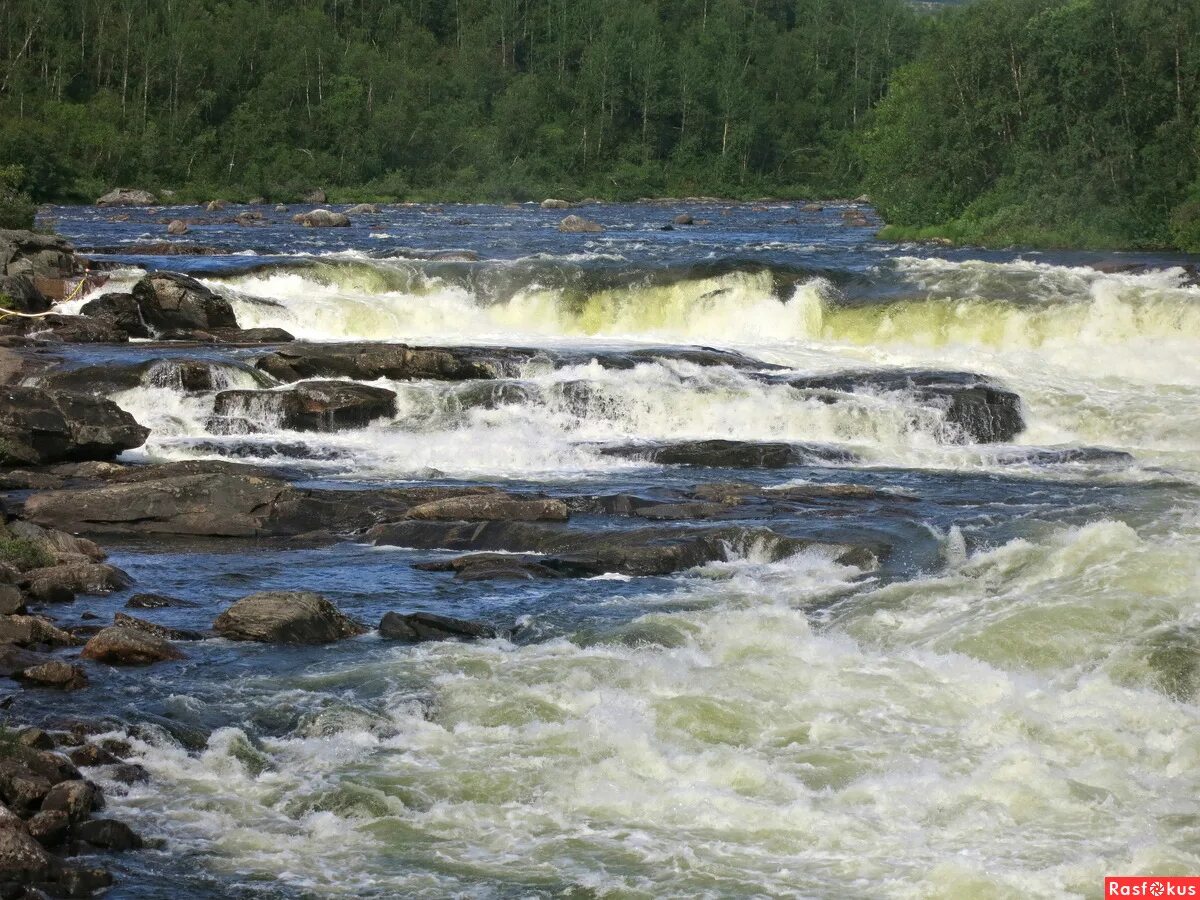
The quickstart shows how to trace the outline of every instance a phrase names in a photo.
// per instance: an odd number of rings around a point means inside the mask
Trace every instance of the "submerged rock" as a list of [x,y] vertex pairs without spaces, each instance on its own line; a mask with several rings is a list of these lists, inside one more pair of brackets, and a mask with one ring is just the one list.
[[[327,432],[363,427],[378,419],[394,416],[396,411],[396,394],[392,391],[367,385],[338,381],[319,381],[299,384],[289,390],[273,391],[238,390],[220,392],[214,402],[213,421],[217,432],[227,432],[231,421],[245,423],[251,431],[255,422],[264,417],[274,420],[273,424],[289,430]],[[233,433],[246,433],[235,428]]]
[[852,461],[856,458],[850,451],[835,447],[786,443],[721,440],[700,440],[641,445],[630,445],[600,448],[601,454],[639,460],[655,464],[731,468],[776,469],[790,466]]
[[846,372],[817,376],[771,375],[759,377],[768,383],[786,384],[796,389],[813,393],[820,398],[835,402],[835,394],[874,393],[904,393],[921,403],[940,409],[949,428],[943,438],[954,443],[972,442],[985,443],[1010,441],[1025,428],[1019,395],[978,374],[902,369]]
[[537,564],[573,577],[588,577],[608,573],[635,575],[664,575],[727,558],[728,554],[755,548],[777,559],[814,546],[825,546],[838,561],[861,568],[873,568],[884,549],[827,544],[786,536],[765,528],[734,526],[704,529],[684,526],[587,532],[559,526],[515,522],[447,523],[424,521],[406,521],[375,526],[367,534],[377,544],[415,548],[538,554]]
[[191,394],[216,391],[228,388],[238,379],[245,379],[265,387],[275,382],[261,371],[237,360],[217,360],[173,356],[128,363],[110,363],[49,371],[39,376],[38,387],[82,394],[106,395],[139,387],[160,387]]
[[294,644],[314,644],[327,643],[363,634],[367,629],[343,614],[328,600],[313,592],[293,591],[267,591],[246,597],[232,605],[213,622],[213,629],[221,636],[231,640]]
[[422,612],[406,614],[388,612],[383,617],[379,625],[380,636],[386,639],[413,642],[456,640],[469,640],[497,637],[496,631],[486,624]]
[[185,655],[165,640],[137,629],[121,626],[113,626],[104,629],[89,640],[81,653],[81,657],[115,665],[147,665],[159,662],[185,659]]
[[358,381],[373,381],[378,379],[456,381],[520,378],[528,366],[563,367],[595,363],[603,368],[623,370],[654,361],[679,361],[701,366],[728,366],[740,369],[775,369],[779,368],[734,352],[701,347],[644,348],[627,350],[556,350],[537,348],[480,346],[434,347],[371,343],[327,344],[297,343],[259,358],[254,365],[281,381],[292,382],[315,378],[348,378]]

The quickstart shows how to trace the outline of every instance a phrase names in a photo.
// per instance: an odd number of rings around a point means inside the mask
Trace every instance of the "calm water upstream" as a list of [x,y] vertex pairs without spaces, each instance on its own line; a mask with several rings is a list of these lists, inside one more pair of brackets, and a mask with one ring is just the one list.
[[[896,367],[980,372],[1020,394],[1027,428],[1010,444],[956,443],[937,409],[902,391],[865,391],[837,403],[730,368],[651,359],[629,370],[530,362],[511,396],[481,403],[462,382],[379,382],[400,395],[395,418],[339,434],[285,433],[266,420],[249,436],[211,433],[212,397],[149,384],[113,396],[153,433],[130,461],[230,458],[282,466],[300,482],[339,487],[474,483],[559,494],[659,493],[708,481],[855,483],[893,490],[898,501],[834,501],[770,523],[783,532],[826,538],[870,537],[894,548],[878,570],[858,571],[812,551],[778,561],[749,551],[674,577],[465,583],[409,565],[446,554],[348,543],[320,551],[106,544],[138,586],[197,602],[156,620],[202,629],[231,601],[263,588],[312,588],[370,624],[385,611],[421,609],[523,629],[514,640],[398,646],[373,634],[318,649],[239,645],[216,639],[187,645],[188,660],[105,676],[104,687],[53,698],[27,692],[15,702],[14,717],[96,715],[161,724],[134,741],[153,781],[109,796],[116,813],[166,847],[117,859],[116,897],[1099,897],[1105,873],[1200,873],[1200,291],[1173,257],[948,250],[882,244],[842,221],[841,208],[601,205],[579,211],[607,226],[603,234],[558,234],[559,213],[532,207],[385,208],[345,229],[301,229],[266,206],[267,225],[243,228],[193,207],[110,220],[112,210],[52,209],[58,231],[121,266],[103,290],[125,289],[147,267],[188,271],[231,298],[242,326],[281,326],[301,338],[585,349],[698,345],[728,349],[805,374]],[[767,471],[652,465],[600,453],[605,445],[707,438],[835,445],[846,460]],[[204,219],[186,240],[218,247],[219,255],[144,258],[130,252],[176,217]],[[80,364],[149,351],[73,346]],[[106,619],[129,591],[85,604]],[[661,230],[681,210],[713,224]]]

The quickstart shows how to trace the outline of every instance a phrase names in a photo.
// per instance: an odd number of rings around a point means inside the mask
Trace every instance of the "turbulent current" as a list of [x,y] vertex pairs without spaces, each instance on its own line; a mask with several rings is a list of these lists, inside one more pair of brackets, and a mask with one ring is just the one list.
[[[1104,874],[1200,874],[1200,288],[1187,258],[978,252],[883,245],[839,215],[779,204],[762,207],[604,206],[587,211],[607,227],[603,234],[558,234],[556,214],[531,207],[386,208],[345,230],[199,223],[191,235],[219,254],[149,259],[136,246],[162,231],[145,213],[115,224],[94,210],[56,209],[58,229],[116,265],[101,292],[125,290],[149,267],[188,271],[231,300],[241,327],[279,327],[308,342],[374,342],[533,350],[492,381],[370,378],[397,395],[396,414],[341,432],[290,431],[270,406],[244,408],[235,429],[216,413],[216,391],[184,391],[170,360],[203,356],[216,366],[218,390],[287,390],[254,364],[264,348],[194,349],[133,344],[126,357],[159,360],[137,383],[108,393],[152,432],[130,462],[221,458],[276,467],[302,483],[342,489],[420,484],[489,485],[548,494],[668,497],[712,482],[746,482],[758,490],[844,483],[879,489],[870,500],[837,499],[763,514],[783,533],[884,546],[877,565],[859,568],[815,548],[782,558],[756,547],[730,548],[725,559],[669,576],[604,575],[577,581],[467,582],[410,566],[447,553],[347,542],[325,549],[115,546],[114,561],[149,589],[195,601],[199,607],[164,611],[165,623],[204,628],[228,601],[270,587],[316,589],[365,622],[390,609],[422,609],[518,629],[509,639],[397,646],[372,635],[314,650],[200,642],[185,661],[142,673],[116,672],[107,698],[63,696],[56,709],[159,722],[127,733],[152,781],[111,791],[110,804],[163,847],[126,859],[115,897],[1101,897]],[[989,441],[963,427],[943,397],[869,375],[894,370],[971,374],[1020,397],[1020,431]],[[714,440],[806,448],[780,466],[680,463],[657,450]],[[77,364],[113,362],[112,350],[73,349]],[[680,210],[713,223],[660,230]],[[675,352],[681,346],[734,352],[712,359]],[[119,610],[128,591],[96,605]]]

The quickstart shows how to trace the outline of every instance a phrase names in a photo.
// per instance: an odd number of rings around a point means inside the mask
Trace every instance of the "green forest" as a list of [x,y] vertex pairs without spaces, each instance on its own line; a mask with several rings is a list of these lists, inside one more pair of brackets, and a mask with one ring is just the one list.
[[28,201],[91,201],[115,185],[175,190],[179,199],[292,199],[321,186],[335,199],[520,200],[547,197],[623,199],[672,195],[826,198],[869,192],[896,237],[943,236],[972,242],[1200,248],[1200,8],[1196,0],[982,0],[951,8],[895,0],[6,0],[0,7],[0,217],[18,215]]

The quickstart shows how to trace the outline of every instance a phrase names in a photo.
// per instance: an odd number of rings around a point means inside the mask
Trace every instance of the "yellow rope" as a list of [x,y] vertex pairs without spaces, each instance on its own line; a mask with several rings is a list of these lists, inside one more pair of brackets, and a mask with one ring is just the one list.
[[[46,317],[55,313],[53,308],[43,313],[26,313],[17,311],[0,309],[0,318],[11,316],[33,319]],[[71,294],[57,303],[67,303],[73,300],[80,293],[87,282],[90,273],[86,273],[78,282]]]

